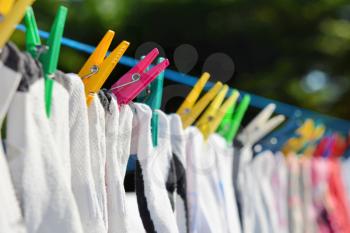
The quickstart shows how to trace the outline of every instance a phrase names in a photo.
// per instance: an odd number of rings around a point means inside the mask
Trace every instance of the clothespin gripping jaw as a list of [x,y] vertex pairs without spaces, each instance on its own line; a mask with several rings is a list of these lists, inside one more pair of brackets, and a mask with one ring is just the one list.
[[[161,105],[163,92],[164,72],[161,72],[154,81],[149,84],[147,88],[148,89],[143,90],[138,97],[138,101],[143,102],[150,106],[153,112],[152,113],[151,124],[152,136],[153,146],[157,146],[158,144],[158,113],[154,110],[160,109]],[[165,58],[161,57],[157,60],[157,64],[159,64],[165,60]],[[143,57],[140,59],[144,59],[144,55]]]
[[220,125],[219,128],[218,132],[224,137],[229,144],[230,144],[234,141],[233,140],[236,135],[244,115],[249,105],[251,100],[250,95],[245,95],[239,104],[236,110],[234,105],[228,109],[228,110],[225,115],[223,120]]
[[53,83],[52,76],[56,72],[58,63],[59,56],[63,34],[67,13],[67,8],[63,6],[60,6],[57,13],[50,31],[49,37],[47,41],[47,46],[42,46],[41,43],[39,33],[34,14],[33,10],[31,8],[27,9],[25,18],[25,22],[27,27],[26,36],[26,44],[27,50],[34,58],[39,60],[42,63],[43,67],[45,82],[45,106],[46,112],[48,117],[50,117],[51,111],[51,103],[53,87]]
[[196,124],[196,125],[202,133],[205,139],[207,139],[210,133],[211,125],[219,108],[223,101],[229,88],[228,85],[224,85],[204,113],[201,117]]
[[205,86],[210,77],[210,74],[206,72],[204,72],[185,99],[178,109],[176,113],[181,117],[182,121],[188,116],[196,102]]
[[17,24],[19,24],[24,15],[26,10],[35,0],[17,0],[12,6],[11,2],[8,6],[7,4],[7,9],[4,9],[4,15],[0,20],[0,49],[4,47],[5,43],[8,41],[15,29]]
[[12,8],[14,4],[14,0],[3,0],[1,1],[0,2],[0,20],[8,14]]
[[29,52],[33,58],[38,59],[40,55],[44,50],[48,50],[48,48],[46,47],[41,47],[41,42],[39,33],[34,13],[32,7],[28,7],[26,11],[24,19],[25,19],[26,31],[25,35],[26,39],[26,48],[27,52]]
[[152,63],[159,53],[158,49],[155,48],[142,60],[128,72],[121,77],[115,84],[113,84],[110,90],[116,95],[119,104],[127,104],[131,101],[143,90],[162,72],[164,71],[169,64],[168,58],[160,63],[154,66],[148,71],[146,71],[147,67]]
[[105,60],[105,58],[109,48],[114,36],[114,31],[109,30],[105,35],[87,61],[80,70],[79,75],[82,79],[84,84],[86,97],[87,99],[87,104],[90,105],[93,99],[95,93],[96,93],[100,90],[107,79],[110,75],[117,64],[129,46],[130,43],[126,41],[122,41],[108,56]]
[[[239,92],[236,90],[232,90],[231,94],[227,99],[221,106],[220,108],[215,115],[214,120],[212,121],[209,133],[209,135],[215,132],[216,131],[226,115],[227,112],[231,110],[228,110],[231,108],[232,110],[233,112],[234,107],[239,96]],[[231,111],[231,116],[232,114],[232,112]]]

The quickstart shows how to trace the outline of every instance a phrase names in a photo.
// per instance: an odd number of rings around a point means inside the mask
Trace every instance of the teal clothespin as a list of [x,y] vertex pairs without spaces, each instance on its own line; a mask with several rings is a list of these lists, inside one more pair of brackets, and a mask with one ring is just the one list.
[[[158,144],[158,115],[156,111],[154,110],[160,109],[162,101],[163,90],[164,72],[161,72],[157,77],[148,87],[148,88],[141,92],[138,97],[137,100],[145,103],[149,106],[150,106],[153,112],[152,115],[151,123],[152,137],[153,146],[157,146]],[[157,62],[157,64],[159,64],[165,60],[164,58],[160,57]]]
[[244,115],[250,103],[251,99],[249,95],[245,95],[235,111],[234,112],[235,106],[230,107],[226,113],[223,120],[222,121],[217,132],[225,138],[228,143],[232,143],[233,140],[236,135],[243,118]]
[[39,59],[43,66],[44,75],[45,79],[45,105],[47,116],[50,117],[51,111],[51,104],[53,85],[53,81],[51,76],[56,72],[57,68],[62,38],[68,9],[64,6],[60,6],[51,29],[49,37],[47,41],[47,46],[42,46],[40,38],[38,29],[35,18],[34,13],[31,7],[27,10],[25,17],[26,31],[26,49],[35,59]]

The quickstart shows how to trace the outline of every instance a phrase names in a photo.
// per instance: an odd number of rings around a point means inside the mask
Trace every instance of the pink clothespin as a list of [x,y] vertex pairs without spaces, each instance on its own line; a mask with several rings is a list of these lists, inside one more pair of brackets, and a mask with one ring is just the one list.
[[164,71],[169,64],[168,58],[162,62],[152,67],[149,71],[145,72],[147,68],[154,60],[158,56],[159,52],[157,48],[154,48],[149,54],[128,72],[121,77],[117,82],[113,84],[110,90],[114,93],[118,100],[119,105],[123,104],[127,104],[139,95],[139,93],[147,87],[160,73]]

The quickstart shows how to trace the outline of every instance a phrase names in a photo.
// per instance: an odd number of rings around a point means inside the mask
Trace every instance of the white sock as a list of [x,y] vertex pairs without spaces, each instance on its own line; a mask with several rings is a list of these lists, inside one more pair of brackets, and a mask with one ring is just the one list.
[[190,224],[190,232],[202,233],[217,232],[224,232],[225,227],[223,225],[223,215],[217,195],[217,183],[219,183],[219,178],[216,172],[216,162],[214,150],[210,144],[206,143],[200,131],[195,127],[189,127],[185,130],[186,134],[186,146],[187,168],[186,174],[187,176],[187,186]]
[[187,196],[186,166],[185,141],[185,137],[180,116],[176,114],[171,114],[168,116],[170,123],[171,146],[174,159],[176,174],[176,196],[175,209],[177,224],[180,233],[185,233],[189,232],[188,211]]
[[226,232],[235,233],[241,232],[241,228],[239,218],[236,201],[233,185],[233,147],[228,145],[224,138],[217,134],[211,134],[207,142],[212,145],[215,151],[216,158],[217,162],[217,166],[216,168],[220,179],[218,184],[220,193],[220,202],[222,211],[224,211],[224,218],[225,222],[224,225],[227,226]]
[[91,159],[89,137],[89,131],[87,110],[84,86],[80,77],[75,74],[67,74],[67,75],[55,77],[68,91],[69,95],[69,122],[70,134],[69,138],[70,144],[71,168],[71,182],[72,188],[78,207],[82,224],[85,232],[97,233],[102,232],[106,232],[106,228],[103,222],[102,215],[98,202],[91,166]]
[[[125,199],[125,192],[123,184],[124,179],[123,178],[121,170],[120,162],[118,158],[118,150],[120,146],[128,146],[126,145],[119,145],[120,141],[118,140],[118,136],[120,128],[119,119],[120,121],[120,114],[118,105],[114,95],[111,95],[109,103],[107,109],[105,106],[106,114],[106,161],[106,180],[107,198],[108,220],[108,232],[112,233],[117,232],[129,232],[128,225],[126,208]],[[104,93],[107,95],[110,93]],[[132,120],[132,115],[130,120]]]
[[[137,155],[136,176],[135,180],[136,184],[136,191],[139,209],[143,224],[147,232],[163,232],[161,233],[179,232],[177,227],[175,215],[173,212],[169,199],[166,184],[168,168],[164,165],[169,159],[166,152],[170,143],[165,141],[160,140],[157,147],[153,148],[151,136],[151,121],[152,111],[147,105],[135,103],[136,114],[134,116],[133,134],[135,135],[133,143],[137,143]],[[163,126],[160,126],[165,122],[161,122],[158,130],[162,130]]]
[[129,105],[123,105],[121,106],[120,107],[119,122],[118,137],[118,148],[117,146],[118,154],[118,159],[120,167],[121,174],[122,176],[122,180],[124,180],[126,173],[127,165],[130,154],[132,132],[133,122],[133,112],[130,107]]
[[105,224],[107,229],[108,223],[107,200],[105,182],[106,151],[105,126],[105,112],[103,107],[97,94],[95,94],[92,102],[88,109],[89,131],[90,148],[91,158],[91,166],[99,205],[103,218]]
[[53,92],[51,102],[51,115],[49,120],[52,134],[57,145],[58,152],[60,155],[66,168],[67,174],[67,179],[70,185],[71,179],[71,170],[70,137],[70,133],[69,116],[70,110],[69,105],[72,100],[70,96],[69,89],[66,88],[60,80],[67,78],[64,73],[59,71],[55,73],[55,83],[53,88]]

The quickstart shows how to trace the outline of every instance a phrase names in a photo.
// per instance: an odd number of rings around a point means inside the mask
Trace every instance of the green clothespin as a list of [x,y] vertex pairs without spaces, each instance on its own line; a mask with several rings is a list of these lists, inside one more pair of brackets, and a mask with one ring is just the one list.
[[235,106],[230,107],[226,113],[219,127],[218,132],[221,135],[225,138],[228,143],[232,143],[233,140],[236,135],[237,132],[242,121],[244,115],[250,103],[251,99],[249,95],[245,95],[235,111],[234,110]]
[[[152,115],[151,123],[152,137],[153,146],[157,146],[158,144],[158,115],[156,111],[154,110],[160,109],[162,101],[163,90],[164,72],[161,72],[157,77],[145,90],[140,93],[137,99],[139,102],[143,102],[150,106],[153,112]],[[165,59],[161,57],[157,60],[157,64],[159,64],[165,60]],[[145,58],[143,56],[141,59]]]
[[32,8],[28,9],[25,16],[25,23],[27,28],[26,33],[26,46],[27,50],[35,59],[39,59],[43,66],[44,75],[45,79],[45,105],[47,116],[50,117],[51,111],[51,104],[53,85],[54,82],[50,76],[56,73],[59,56],[61,44],[67,13],[67,8],[63,6],[60,6],[51,29],[49,37],[47,41],[47,46],[42,46],[40,39],[39,33],[34,14]]

